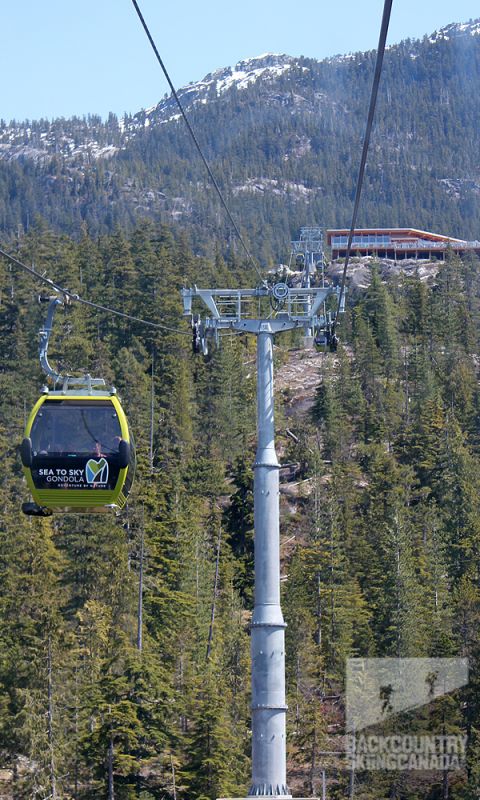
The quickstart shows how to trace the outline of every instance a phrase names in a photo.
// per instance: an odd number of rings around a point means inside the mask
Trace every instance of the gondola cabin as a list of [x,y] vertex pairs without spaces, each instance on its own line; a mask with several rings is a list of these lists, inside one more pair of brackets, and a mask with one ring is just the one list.
[[338,338],[335,333],[330,330],[325,330],[321,329],[316,332],[314,339],[314,347],[320,352],[326,353],[327,352],[336,353],[338,346]]
[[326,352],[329,344],[328,337],[327,333],[324,331],[320,331],[315,334],[314,340],[314,345],[317,350],[321,352]]
[[133,478],[135,465],[135,451],[127,420],[119,400],[114,391],[47,391],[35,405],[28,420],[21,448],[21,456],[25,474],[34,502],[24,504],[24,513],[41,516],[56,512],[101,512],[124,507]]

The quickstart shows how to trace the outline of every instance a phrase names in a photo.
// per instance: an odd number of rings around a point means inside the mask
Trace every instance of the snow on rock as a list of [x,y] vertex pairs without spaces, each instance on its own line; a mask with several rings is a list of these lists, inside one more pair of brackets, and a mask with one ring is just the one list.
[[217,95],[221,94],[235,85],[238,90],[244,89],[261,78],[275,78],[289,70],[294,62],[294,59],[285,55],[269,54],[265,54],[259,57],[245,60],[237,63],[233,69],[222,70],[216,82],[216,89]]
[[311,195],[315,193],[318,189],[309,188],[303,184],[290,181],[261,178],[249,178],[241,185],[234,186],[232,191],[235,196],[243,193],[260,194],[270,194],[282,196],[288,193],[297,199],[303,199],[308,200]]
[[[287,55],[267,53],[260,56],[243,60],[232,67],[220,68],[206,75],[202,80],[191,83],[179,89],[177,93],[182,104],[186,109],[194,105],[207,103],[210,99],[219,97],[235,87],[239,91],[243,90],[260,80],[272,80],[285,73],[298,63],[296,59]],[[134,116],[126,127],[131,130],[148,125],[147,121],[153,116],[162,124],[179,118],[178,107],[174,98],[170,96],[155,106]]]
[[476,194],[480,194],[480,181],[469,178],[444,178],[438,180],[447,193],[457,199],[464,197],[469,192]]
[[444,40],[448,41],[448,40],[464,36],[476,36],[480,34],[480,18],[466,23],[452,23],[436,31],[429,37],[429,42],[434,43]]

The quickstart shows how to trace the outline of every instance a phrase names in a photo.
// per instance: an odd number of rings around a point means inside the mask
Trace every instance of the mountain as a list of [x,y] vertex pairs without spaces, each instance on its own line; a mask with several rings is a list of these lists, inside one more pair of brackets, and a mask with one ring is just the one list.
[[[341,55],[324,60],[267,54],[216,71],[178,91],[203,149],[232,210],[262,260],[270,261],[283,255],[291,237],[301,225],[348,226],[372,79],[375,52]],[[131,227],[139,217],[149,217],[187,229],[200,252],[215,238],[223,243],[233,236],[173,98],[167,96],[154,107],[120,119],[112,115],[104,121],[96,117],[0,123],[0,229],[4,238],[29,226],[36,215],[41,215],[54,229],[76,234],[85,224],[93,235],[119,227]],[[437,230],[462,238],[477,238],[480,188],[479,146],[480,100],[476,90],[480,76],[480,20],[449,25],[420,41],[407,40],[389,47],[386,54],[359,222],[364,226],[398,225]]]
[[[119,120],[112,114],[104,124],[98,116],[90,116],[86,119],[26,121],[19,124],[15,122],[8,125],[0,121],[0,159],[7,161],[24,160],[44,162],[60,154],[68,163],[77,163],[82,160],[87,164],[93,160],[112,157],[140,132],[151,127],[180,119],[179,109],[174,96],[168,96],[155,106]],[[268,82],[283,74],[295,65],[295,59],[286,55],[267,54],[240,62],[234,67],[226,67],[209,74],[203,80],[179,89],[177,93],[185,110],[189,111],[197,104],[206,104],[232,89],[242,90],[261,80]]]
[[429,41],[433,43],[440,41],[447,41],[453,39],[457,39],[461,37],[472,36],[476,36],[480,34],[480,19],[466,23],[452,23],[442,28],[435,32],[429,37]]

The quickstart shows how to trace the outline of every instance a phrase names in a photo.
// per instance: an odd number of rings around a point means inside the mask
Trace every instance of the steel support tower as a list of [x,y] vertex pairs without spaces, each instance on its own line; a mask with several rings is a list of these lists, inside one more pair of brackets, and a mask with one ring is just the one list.
[[321,228],[317,227],[302,227],[300,230],[300,239],[291,242],[291,246],[290,269],[294,265],[301,266],[304,273],[304,279],[305,285],[310,286],[310,277],[316,272],[320,271],[322,275],[321,285],[324,286],[324,267],[325,263],[323,233]]
[[[321,228],[317,227],[302,227],[300,230],[300,239],[291,242],[290,268],[295,267],[301,267],[302,273],[302,287],[310,290],[312,276],[319,272],[321,273],[321,280],[316,282],[323,287],[325,286],[325,277],[324,268],[325,264],[323,242],[323,233]],[[313,332],[312,326],[305,327],[306,343],[311,343]],[[310,311],[308,301],[304,312],[309,315]]]
[[[254,465],[255,599],[251,630],[252,688],[252,776],[248,797],[263,797],[290,798],[286,774],[285,626],[280,603],[279,506],[279,464],[275,449],[274,422],[274,394],[273,341],[276,334],[297,328],[306,330],[327,324],[324,315],[319,313],[329,296],[339,296],[337,287],[309,288],[290,288],[283,282],[272,287],[262,286],[255,289],[236,290],[228,289],[182,289],[185,316],[192,315],[192,303],[199,298],[211,313],[202,323],[202,334],[206,339],[226,329],[254,334],[257,338],[257,451]],[[263,317],[258,316],[259,308],[266,313]]]

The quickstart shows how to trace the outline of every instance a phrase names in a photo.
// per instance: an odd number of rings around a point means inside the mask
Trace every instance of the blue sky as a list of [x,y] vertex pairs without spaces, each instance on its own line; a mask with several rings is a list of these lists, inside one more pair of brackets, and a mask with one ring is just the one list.
[[[131,0],[84,0],[74,3],[69,0],[18,0],[4,5],[1,15],[0,69],[3,77],[0,98],[0,117],[8,121],[95,113],[105,117],[110,110],[119,115],[152,106],[164,95],[168,88],[135,13]],[[229,3],[224,0],[179,0],[167,3],[160,0],[138,0],[175,85],[179,87],[201,78],[218,67],[232,65],[239,60],[268,52],[277,52],[318,58],[376,47],[384,0],[337,0],[329,3],[316,0],[245,0]],[[472,0],[394,0],[389,37],[390,44],[408,37],[418,38],[453,21],[462,22],[480,16],[479,3]]]

